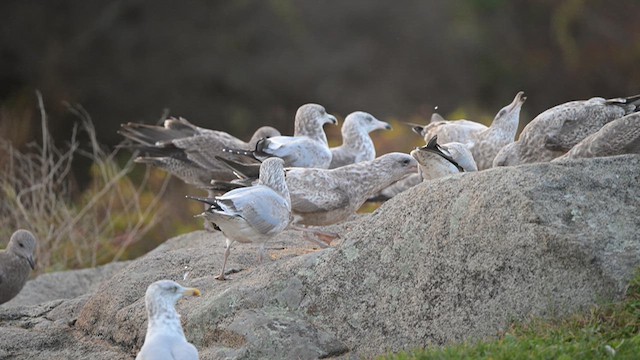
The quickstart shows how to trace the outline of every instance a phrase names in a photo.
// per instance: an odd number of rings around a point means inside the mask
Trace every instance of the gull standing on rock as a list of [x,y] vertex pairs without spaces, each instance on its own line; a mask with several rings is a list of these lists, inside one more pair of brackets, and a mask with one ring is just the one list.
[[503,148],[494,159],[494,166],[513,166],[519,164],[550,161],[562,155],[587,136],[596,131],[605,124],[633,112],[638,111],[638,105],[640,101],[640,94],[632,97],[611,99],[607,100],[599,97],[578,101],[573,101],[558,105],[543,112],[537,116],[524,128],[517,141]]
[[328,225],[338,223],[345,220],[354,213],[371,197],[387,186],[407,175],[417,170],[417,162],[407,154],[397,153],[389,153],[372,160],[357,163],[330,170],[320,169],[291,168],[287,170],[287,184],[291,193],[292,209],[295,223],[305,225]]
[[164,121],[164,126],[160,126],[132,123],[122,124],[119,133],[134,142],[133,149],[140,151],[143,155],[136,158],[136,162],[149,164],[160,168],[176,176],[189,184],[206,188],[212,179],[231,180],[235,178],[234,174],[223,164],[215,158],[225,148],[253,148],[260,139],[281,135],[275,128],[267,126],[257,129],[248,143],[241,140],[225,132],[202,128],[192,124],[183,118],[170,118]]
[[[291,207],[294,218],[294,223],[304,225],[331,225],[345,220],[362,206],[367,199],[373,196],[383,189],[407,175],[417,171],[417,162],[410,155],[396,152],[385,154],[373,160],[347,165],[334,169],[302,168],[286,168],[286,183],[291,199]],[[212,182],[213,188],[219,191],[240,186],[247,186],[246,182],[251,180],[247,178],[240,183]]]
[[0,304],[6,303],[17,295],[22,289],[35,265],[34,255],[37,247],[37,240],[31,232],[21,229],[13,233],[8,244],[6,249],[0,252]]
[[200,291],[195,288],[185,288],[173,281],[167,280],[161,280],[151,284],[147,289],[145,296],[145,303],[147,312],[148,324],[144,343],[135,360],[199,360],[198,352],[195,346],[186,340],[180,321],[180,316],[175,309],[176,302],[184,296],[200,296]]
[[427,143],[436,135],[442,143],[461,143],[466,145],[471,152],[479,170],[491,168],[496,154],[505,146],[514,142],[519,122],[521,108],[526,100],[524,92],[520,91],[515,96],[512,102],[497,113],[490,127],[474,122],[466,120],[446,121],[435,121],[423,128],[418,126],[413,127],[414,131],[422,135]]
[[391,130],[391,126],[386,122],[381,121],[366,112],[358,111],[350,114],[346,117],[341,129],[343,141],[342,145],[331,148],[332,158],[329,168],[331,169],[363,161],[369,161],[375,159],[376,155],[375,147],[369,133],[373,131],[382,129]]
[[264,253],[264,244],[271,238],[277,235],[287,228],[291,219],[291,200],[285,179],[284,162],[281,158],[268,158],[261,164],[259,181],[257,185],[232,190],[220,196],[209,198],[190,197],[190,198],[211,205],[202,215],[216,226],[226,237],[226,246],[221,273],[215,278],[219,280],[225,280],[225,269],[231,246],[235,241],[242,243],[260,243],[261,247],[259,257],[261,261]]
[[299,108],[295,117],[294,136],[279,136],[263,139],[257,142],[254,150],[244,150],[240,147],[231,147],[224,149],[225,152],[252,157],[260,161],[273,157],[283,158],[286,167],[299,167],[328,168],[331,162],[332,155],[329,149],[327,139],[323,126],[328,123],[337,125],[337,119],[332,115],[327,113],[323,106],[316,104],[305,104]]
[[570,158],[586,158],[612,156],[626,154],[640,154],[640,112],[636,112],[610,122],[604,126],[594,134],[588,136],[576,145],[566,154],[558,158],[553,161]]
[[437,142],[437,136],[435,136],[424,146],[416,149],[411,152],[411,156],[415,158],[419,164],[420,174],[423,180],[430,180],[462,172],[472,172],[478,170],[470,151],[463,144],[457,143],[451,143],[440,145]]

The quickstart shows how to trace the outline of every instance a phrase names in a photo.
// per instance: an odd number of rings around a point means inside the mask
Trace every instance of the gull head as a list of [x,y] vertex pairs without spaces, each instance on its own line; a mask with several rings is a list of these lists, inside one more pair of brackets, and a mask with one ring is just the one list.
[[301,106],[298,110],[296,114],[296,122],[306,122],[313,123],[317,125],[322,126],[326,124],[330,124],[337,125],[337,121],[336,117],[326,112],[325,108],[318,104],[309,103]]
[[376,130],[390,130],[392,129],[391,125],[374,117],[374,116],[366,112],[357,111],[350,114],[346,117],[343,125],[343,129],[346,130],[350,127],[353,127],[364,130],[365,132],[369,133]]
[[417,171],[418,166],[418,162],[408,154],[396,152],[385,154],[374,160],[380,162],[384,169],[390,173],[403,175],[413,173]]
[[523,91],[519,91],[516,95],[513,100],[510,104],[502,108],[496,115],[494,119],[494,123],[512,123],[517,125],[519,121],[519,117],[521,108],[524,103],[527,99]]
[[37,245],[37,241],[34,235],[30,232],[24,229],[20,229],[13,233],[10,239],[9,243],[7,247],[7,251],[18,256],[27,260],[31,268],[35,270],[35,263],[34,256],[36,251]]
[[184,296],[200,296],[201,292],[195,288],[186,288],[171,280],[161,280],[153,283],[148,287],[145,296],[145,300],[149,313],[153,314],[156,309],[176,306],[175,305],[178,300]]

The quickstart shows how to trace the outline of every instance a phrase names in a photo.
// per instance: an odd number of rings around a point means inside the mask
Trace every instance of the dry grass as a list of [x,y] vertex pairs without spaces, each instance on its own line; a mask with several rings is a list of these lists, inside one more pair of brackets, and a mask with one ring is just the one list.
[[[149,190],[151,170],[147,169],[139,184],[134,184],[128,175],[134,167],[131,156],[123,165],[118,163],[118,149],[108,153],[97,141],[95,131],[90,117],[85,110],[78,106],[69,106],[69,110],[80,119],[80,125],[75,127],[68,145],[63,149],[56,147],[47,126],[47,117],[40,94],[37,93],[41,119],[42,139],[40,144],[29,144],[26,151],[19,151],[7,140],[0,138],[0,206],[0,239],[7,241],[14,229],[23,228],[31,230],[39,240],[38,255],[38,272],[88,267],[120,259],[129,247],[141,239],[152,227],[163,219],[164,210],[159,201],[167,186],[169,177],[165,175],[158,188]],[[79,194],[71,172],[73,159],[78,157],[86,157],[92,162],[90,186]],[[78,135],[83,132],[89,139],[89,144],[86,148],[80,145]]]

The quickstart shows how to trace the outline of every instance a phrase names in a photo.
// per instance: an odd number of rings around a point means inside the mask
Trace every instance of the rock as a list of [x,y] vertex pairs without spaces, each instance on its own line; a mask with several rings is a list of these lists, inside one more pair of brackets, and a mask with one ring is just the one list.
[[18,295],[10,301],[0,307],[22,306],[38,304],[58,299],[71,299],[93,291],[104,280],[128,264],[128,262],[116,262],[90,269],[86,269],[42,274],[36,278],[27,282],[24,287]]
[[[369,358],[391,351],[495,337],[513,321],[570,314],[604,300],[620,298],[640,261],[640,187],[640,156],[621,156],[495,169],[458,175],[420,184],[385,203],[379,210],[345,225],[330,228],[342,234],[343,242],[336,247],[316,251],[296,233],[287,231],[266,245],[275,262],[256,264],[257,247],[237,244],[232,253],[228,267],[241,269],[224,282],[214,280],[225,245],[221,235],[197,232],[174,238],[115,274],[95,291],[80,298],[20,308],[20,314],[0,312],[0,319],[13,318],[0,324],[0,349],[5,349],[4,337],[34,336],[19,354],[31,355],[50,348],[49,355],[83,354],[93,345],[96,358],[126,358],[134,355],[142,344],[146,326],[143,298],[147,284],[164,277],[202,290],[204,296],[178,302],[186,337],[199,349],[202,359],[315,358]],[[8,357],[18,353],[15,347],[4,350]],[[76,324],[64,325],[62,320],[76,317]],[[34,325],[25,333],[24,328],[29,321]],[[64,352],[56,341],[66,344]],[[189,278],[181,280],[186,270]]]

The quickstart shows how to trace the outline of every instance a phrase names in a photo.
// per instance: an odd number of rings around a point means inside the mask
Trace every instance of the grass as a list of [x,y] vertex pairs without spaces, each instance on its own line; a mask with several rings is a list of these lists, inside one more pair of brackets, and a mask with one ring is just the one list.
[[[37,255],[38,266],[36,273],[96,266],[101,264],[126,258],[128,249],[144,238],[147,233],[166,216],[165,207],[160,202],[169,182],[169,177],[159,171],[147,169],[138,182],[134,182],[130,176],[135,165],[130,155],[124,156],[118,150],[107,151],[98,143],[91,119],[85,110],[78,106],[68,106],[69,111],[80,119],[79,124],[74,128],[70,141],[63,149],[55,145],[47,126],[47,117],[41,97],[37,93],[40,112],[42,135],[41,142],[29,144],[25,150],[16,149],[8,140],[0,138],[0,204],[0,238],[3,242],[8,240],[12,232],[19,228],[24,228],[33,232],[39,240]],[[86,158],[91,162],[89,186],[79,190],[71,170],[74,159]],[[79,136],[88,138],[88,145],[80,145]]]
[[398,360],[413,359],[537,359],[640,359],[640,270],[629,285],[624,301],[594,307],[586,314],[580,314],[557,320],[549,320],[537,319],[525,324],[515,324],[496,341],[456,345],[440,348],[436,347],[391,355],[381,358]]

